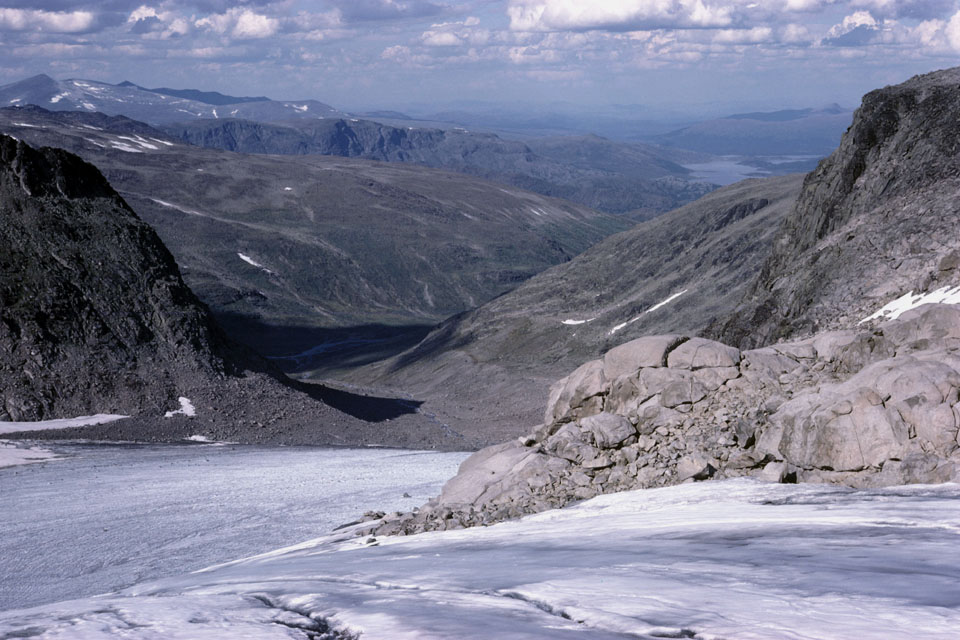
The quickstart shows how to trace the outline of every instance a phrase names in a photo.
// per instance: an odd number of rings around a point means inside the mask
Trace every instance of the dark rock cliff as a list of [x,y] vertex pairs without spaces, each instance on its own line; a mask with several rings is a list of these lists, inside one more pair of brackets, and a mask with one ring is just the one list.
[[89,412],[108,405],[117,411],[134,412],[176,404],[177,390],[184,382],[223,375],[226,367],[217,352],[219,338],[204,307],[183,282],[173,258],[154,232],[134,214],[95,168],[67,152],[48,148],[37,150],[7,136],[0,137],[0,378],[0,419],[27,420]]
[[918,76],[901,85],[876,90],[866,95],[838,149],[807,177],[794,212],[784,220],[771,254],[737,310],[710,330],[710,335],[739,346],[754,346],[823,329],[847,325],[909,290],[924,291],[954,282],[956,273],[944,259],[960,248],[960,239],[955,232],[960,208],[955,197],[960,184],[960,68]]

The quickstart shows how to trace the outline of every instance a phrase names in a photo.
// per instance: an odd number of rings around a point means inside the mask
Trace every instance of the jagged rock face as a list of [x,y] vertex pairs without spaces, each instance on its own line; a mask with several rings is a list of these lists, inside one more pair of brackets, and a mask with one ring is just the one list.
[[553,386],[543,425],[524,438],[482,450],[466,461],[438,498],[416,513],[370,526],[377,531],[391,533],[482,524],[551,508],[604,493],[716,478],[750,475],[774,481],[835,482],[857,487],[960,480],[960,308],[944,305],[926,305],[875,328],[826,332],[805,340],[745,351],[699,337],[657,336],[641,338],[611,350],[601,359],[587,363]]
[[955,232],[957,220],[956,193],[960,185],[960,68],[919,76],[903,84],[867,93],[838,149],[807,177],[793,214],[787,217],[764,267],[737,310],[709,331],[710,336],[745,347],[851,324],[862,311],[911,290],[922,291],[958,281],[956,261],[944,260],[960,250],[960,239]]
[[176,403],[176,388],[181,379],[215,377],[225,372],[222,360],[214,354],[214,338],[208,313],[183,282],[175,262],[152,229],[138,219],[95,168],[67,152],[46,148],[38,151],[10,137],[0,136],[0,385],[0,420],[29,420],[111,409],[117,412],[137,412],[152,402],[156,408]]

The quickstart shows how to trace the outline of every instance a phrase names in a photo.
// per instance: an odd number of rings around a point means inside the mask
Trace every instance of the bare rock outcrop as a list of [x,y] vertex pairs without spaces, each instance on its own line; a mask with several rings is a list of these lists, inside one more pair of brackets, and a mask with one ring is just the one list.
[[960,104],[960,67],[917,76],[902,84],[876,90],[866,94],[837,150],[807,176],[793,211],[786,216],[758,275],[748,288],[737,308],[718,320],[707,330],[708,336],[745,349],[847,326],[867,309],[905,293],[934,291],[956,279],[960,244],[957,234],[957,192],[960,187],[960,126],[957,115]]
[[469,458],[439,496],[418,511],[371,524],[367,531],[399,533],[485,524],[616,491],[747,475],[782,482],[830,482],[859,487],[960,480],[960,308],[944,305],[926,305],[877,326],[823,333],[808,339],[745,351],[699,337],[657,336],[641,338],[615,348],[602,359],[588,362],[554,385],[542,425],[523,438],[484,449]]

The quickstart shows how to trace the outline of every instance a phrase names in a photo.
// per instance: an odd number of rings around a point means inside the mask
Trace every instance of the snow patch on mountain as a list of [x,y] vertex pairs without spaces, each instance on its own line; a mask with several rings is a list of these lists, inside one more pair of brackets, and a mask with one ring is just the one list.
[[628,321],[615,326],[608,334],[612,335],[640,319],[646,314],[650,313],[666,305],[687,292],[689,290],[685,289],[673,294],[667,298],[645,310],[643,313]]
[[872,314],[860,320],[858,324],[878,319],[885,319],[889,320],[896,319],[905,312],[925,304],[960,304],[960,286],[955,287],[945,287],[931,292],[916,294],[912,291],[890,302]]
[[0,434],[6,434],[25,431],[37,431],[96,425],[103,424],[129,417],[125,415],[109,414],[97,414],[90,416],[83,416],[72,418],[55,419],[40,421],[6,422],[0,422]]
[[269,274],[274,274],[273,271],[265,267],[261,264],[250,257],[240,252],[237,253],[239,258],[245,262],[262,270]]
[[172,411],[165,412],[164,417],[166,418],[170,418],[176,415],[183,415],[189,417],[194,417],[196,414],[196,409],[189,398],[181,396],[178,400],[180,404],[180,409]]

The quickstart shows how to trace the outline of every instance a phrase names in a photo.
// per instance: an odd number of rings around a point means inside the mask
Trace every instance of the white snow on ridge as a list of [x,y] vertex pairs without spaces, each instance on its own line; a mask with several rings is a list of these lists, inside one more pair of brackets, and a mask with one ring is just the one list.
[[173,411],[166,411],[163,417],[168,418],[178,415],[183,415],[188,417],[192,417],[196,415],[196,411],[194,406],[189,398],[180,396],[178,400],[180,404],[180,409]]
[[365,640],[524,638],[528,640],[578,639],[605,640],[647,637],[748,638],[759,640],[923,638],[927,640],[955,640],[960,618],[960,555],[946,551],[960,546],[960,485],[919,486],[857,491],[828,485],[778,485],[742,479],[691,484],[601,496],[577,505],[487,527],[400,537],[378,537],[375,545],[349,531],[190,574],[136,586],[116,594],[47,605],[26,610],[0,612],[0,634],[30,633],[33,638],[80,637],[89,640],[123,637],[205,640],[209,638],[289,638],[287,623],[325,622],[335,631],[355,633]]
[[117,138],[121,140],[125,140],[144,148],[145,149],[153,150],[157,150],[160,148],[155,145],[148,142],[145,139],[138,135],[134,136],[135,137],[118,135]]
[[629,325],[643,317],[643,315],[650,313],[660,308],[684,294],[689,290],[685,289],[672,295],[660,302],[652,306],[648,309],[638,316],[624,323],[615,326],[608,334],[612,335]]
[[154,140],[153,141],[166,146],[174,146],[174,143],[172,142],[162,140],[151,137],[150,140]]
[[15,126],[30,128],[42,128],[44,127],[38,125],[20,122],[14,122],[10,124],[12,124]]
[[62,98],[68,97],[69,93],[60,93],[50,98],[49,102],[54,104],[59,102]]
[[8,422],[0,422],[0,434],[6,434],[24,431],[38,431],[95,425],[107,423],[129,417],[125,415],[109,414],[98,414],[91,416],[84,416],[73,418],[55,419],[40,421]]
[[895,320],[905,312],[925,304],[937,303],[946,304],[960,304],[960,286],[951,288],[947,287],[923,294],[916,294],[912,291],[892,301],[874,313],[860,320],[858,324],[877,319]]
[[[212,217],[199,211],[188,209],[172,203],[151,197],[150,200],[165,207],[174,209],[183,213],[205,217]],[[200,168],[198,171],[202,171]]]
[[238,252],[237,254],[240,259],[247,263],[260,269],[269,274],[274,274],[275,272],[265,267],[261,264],[256,261],[252,258],[242,253]]
[[61,459],[58,455],[49,450],[38,447],[19,447],[14,444],[0,441],[0,468],[47,461]]
[[591,319],[582,320],[566,319],[560,322],[562,323],[560,324],[573,326],[585,324],[593,321],[597,318],[589,318]]
[[111,142],[111,147],[114,149],[130,153],[144,153],[143,149],[136,148],[128,144],[122,142],[116,141]]

